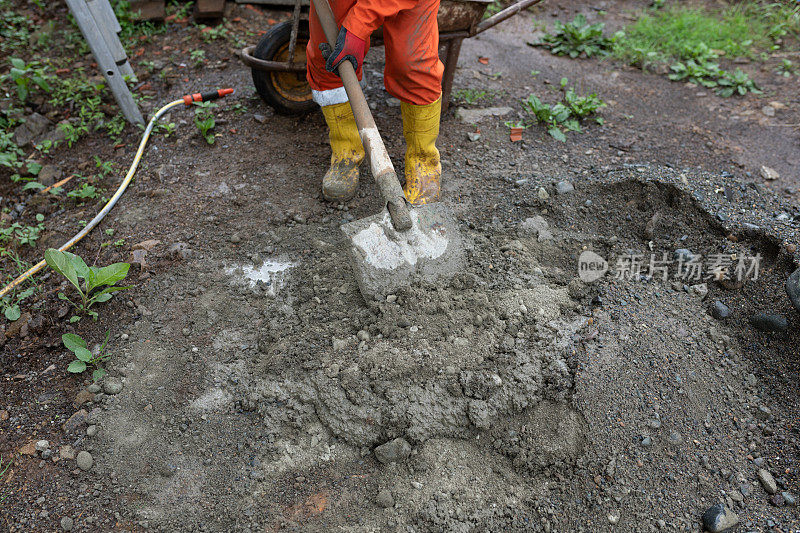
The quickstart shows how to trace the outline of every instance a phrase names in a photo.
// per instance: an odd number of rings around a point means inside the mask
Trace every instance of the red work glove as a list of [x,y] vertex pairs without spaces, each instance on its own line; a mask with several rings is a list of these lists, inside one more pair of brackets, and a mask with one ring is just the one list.
[[353,68],[357,71],[365,56],[368,43],[343,27],[339,31],[333,50],[327,42],[319,45],[322,54],[326,61],[325,67],[327,71],[337,73],[338,67],[343,61],[348,60],[353,64]]

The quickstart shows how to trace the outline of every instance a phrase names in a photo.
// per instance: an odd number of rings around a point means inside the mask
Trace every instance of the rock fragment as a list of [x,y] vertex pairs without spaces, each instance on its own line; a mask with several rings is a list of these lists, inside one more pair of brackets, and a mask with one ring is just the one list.
[[702,520],[704,529],[711,533],[720,533],[729,529],[737,525],[739,521],[738,516],[735,512],[727,508],[724,504],[720,503],[709,508],[703,515]]
[[375,455],[377,460],[383,464],[387,464],[405,460],[410,456],[411,448],[410,444],[404,438],[397,438],[393,440],[377,447],[374,450]]

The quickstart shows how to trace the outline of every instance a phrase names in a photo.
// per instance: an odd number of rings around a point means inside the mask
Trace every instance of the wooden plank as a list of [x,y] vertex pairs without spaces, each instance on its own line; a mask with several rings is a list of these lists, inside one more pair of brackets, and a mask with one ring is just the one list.
[[223,17],[225,5],[225,0],[197,0],[195,5],[194,18],[197,19],[217,19]]
[[135,14],[138,13],[136,16],[136,20],[145,21],[162,21],[166,18],[165,0],[135,0],[130,4],[131,12]]

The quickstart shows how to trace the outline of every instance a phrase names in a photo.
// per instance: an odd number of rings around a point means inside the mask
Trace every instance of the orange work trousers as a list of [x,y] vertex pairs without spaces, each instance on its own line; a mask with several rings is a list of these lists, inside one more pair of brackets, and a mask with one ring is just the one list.
[[[368,41],[371,33],[382,24],[386,59],[384,74],[384,84],[387,91],[393,96],[404,102],[416,105],[426,105],[434,102],[440,97],[443,65],[438,56],[439,38],[437,19],[440,0],[329,0],[338,25],[346,28],[357,36]],[[347,98],[339,75],[326,71],[319,45],[326,40],[312,4],[310,15],[310,38],[307,48],[307,79],[313,91],[315,101],[322,106],[346,102]],[[362,80],[362,68],[357,71],[358,80]]]

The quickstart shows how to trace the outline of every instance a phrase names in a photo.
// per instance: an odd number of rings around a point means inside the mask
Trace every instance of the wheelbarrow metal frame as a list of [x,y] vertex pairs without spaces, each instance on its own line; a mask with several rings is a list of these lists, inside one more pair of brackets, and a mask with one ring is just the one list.
[[[442,103],[443,109],[448,109],[455,72],[463,40],[472,37],[489,29],[528,8],[541,2],[543,0],[520,0],[492,16],[476,24],[472,24],[470,28],[466,30],[444,32],[439,35],[440,46],[444,46],[444,64],[445,68],[442,79]],[[306,67],[305,63],[295,63],[294,58],[300,21],[308,18],[308,13],[301,13],[301,0],[295,0],[293,8],[288,61],[283,62],[262,60],[252,56],[255,46],[248,46],[241,51],[241,58],[244,64],[255,70],[287,72],[305,72]],[[372,37],[370,42],[371,46],[379,46],[383,42],[381,38]]]

